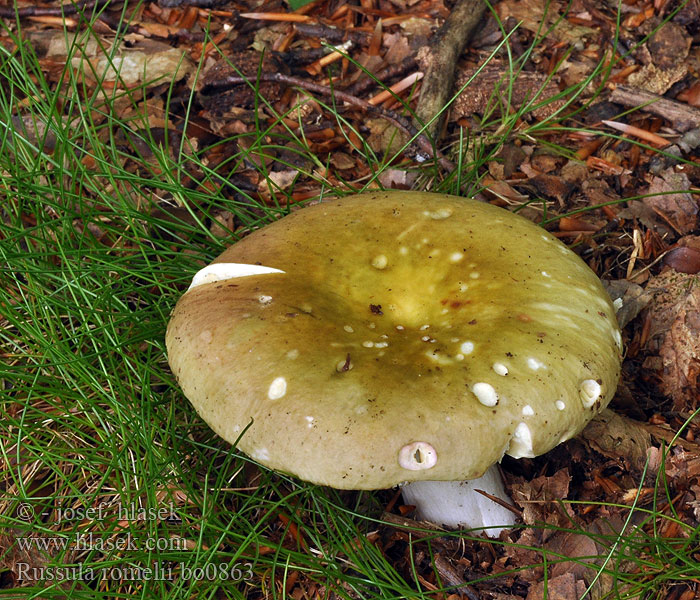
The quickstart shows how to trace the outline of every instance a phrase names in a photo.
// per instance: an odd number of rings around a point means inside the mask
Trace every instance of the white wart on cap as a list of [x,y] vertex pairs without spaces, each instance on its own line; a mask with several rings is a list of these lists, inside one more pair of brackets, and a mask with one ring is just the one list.
[[[171,318],[166,339],[171,367],[190,402],[217,433],[262,463],[312,482],[348,489],[379,489],[407,481],[474,479],[508,453],[516,457],[540,455],[576,433],[612,398],[619,376],[621,346],[614,310],[598,279],[577,256],[538,226],[496,207],[463,198],[412,192],[376,192],[326,202],[304,209],[254,233],[225,251],[209,268],[213,281],[199,281],[180,299]],[[225,264],[254,266],[227,278]]]

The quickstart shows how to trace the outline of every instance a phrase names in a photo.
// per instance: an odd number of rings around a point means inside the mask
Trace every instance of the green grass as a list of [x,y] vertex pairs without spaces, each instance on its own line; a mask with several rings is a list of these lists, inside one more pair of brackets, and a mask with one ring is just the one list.
[[[214,435],[187,403],[168,369],[163,338],[170,311],[196,271],[250,229],[258,228],[288,213],[294,187],[280,191],[263,167],[259,176],[269,187],[270,203],[261,203],[236,184],[234,176],[253,155],[266,157],[284,145],[306,161],[299,180],[314,181],[323,196],[359,191],[375,182],[389,161],[362,146],[371,175],[336,187],[319,174],[329,157],[312,155],[304,136],[259,121],[249,141],[213,168],[185,137],[179,144],[156,140],[148,128],[150,114],[138,88],[127,92],[85,84],[78,69],[64,68],[59,86],[49,84],[31,47],[18,36],[16,50],[0,50],[0,76],[8,82],[0,88],[0,353],[0,596],[16,598],[284,598],[286,585],[301,583],[323,598],[437,598],[418,578],[432,569],[437,553],[457,553],[467,533],[400,530],[382,523],[382,512],[394,492],[342,492],[309,484],[261,468]],[[625,508],[638,530],[624,536],[573,531],[596,539],[607,562],[579,562],[602,579],[615,579],[608,597],[654,597],[667,584],[697,578],[698,531],[679,521],[681,535],[670,538],[647,534],[641,525],[675,519],[659,512]],[[483,169],[509,137],[546,134],[542,126],[518,133],[516,123],[527,108],[483,125],[499,131],[498,139],[478,140],[465,133],[454,148],[459,168],[446,179],[433,166],[420,167],[420,181],[435,190],[469,193],[477,191]],[[531,547],[541,555],[541,561],[498,573],[501,578],[562,560],[562,555]],[[235,229],[211,226],[223,214],[234,215]],[[23,580],[11,581],[9,571],[21,568]],[[353,124],[336,115],[349,136]],[[179,119],[188,119],[191,97]]]

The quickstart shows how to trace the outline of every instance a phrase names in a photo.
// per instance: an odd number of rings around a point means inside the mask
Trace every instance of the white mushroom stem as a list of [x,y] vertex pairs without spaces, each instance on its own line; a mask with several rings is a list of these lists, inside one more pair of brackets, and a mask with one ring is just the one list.
[[404,503],[416,506],[416,517],[447,527],[484,530],[489,537],[498,537],[501,531],[514,525],[516,516],[510,511],[475,490],[479,489],[512,505],[512,501],[506,493],[497,465],[492,465],[481,478],[467,481],[419,481],[406,484],[402,489]]

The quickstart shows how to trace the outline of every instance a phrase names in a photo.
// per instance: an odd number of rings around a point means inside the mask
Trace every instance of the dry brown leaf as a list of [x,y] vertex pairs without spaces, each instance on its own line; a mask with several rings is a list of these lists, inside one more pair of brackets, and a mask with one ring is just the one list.
[[622,462],[625,469],[634,473],[642,473],[647,461],[647,452],[651,445],[651,438],[644,426],[631,419],[624,417],[606,408],[591,421],[579,435],[596,451],[611,459]]
[[570,524],[568,516],[563,515],[557,501],[567,497],[571,478],[568,469],[561,469],[552,476],[541,476],[531,480],[520,481],[513,484],[511,494],[513,499],[523,510],[523,521],[529,525],[544,522],[564,526]]
[[698,210],[697,197],[687,191],[692,186],[686,174],[675,172],[671,167],[662,172],[660,177],[654,177],[649,187],[649,196],[643,199],[644,204],[651,208],[667,223],[680,234],[686,234],[694,231],[698,225]]
[[549,600],[578,600],[582,597],[586,590],[586,584],[581,580],[577,580],[572,573],[564,573],[564,574],[550,577],[546,582],[541,581],[531,586],[528,592],[527,600],[539,600],[546,598]]
[[[698,386],[700,379],[700,276],[681,273],[668,269],[649,281],[647,290],[657,292],[648,310],[648,317],[651,323],[647,345],[652,354],[658,354],[660,361],[658,367],[661,391],[672,399],[676,410],[693,410],[700,405]],[[653,356],[646,360],[644,365],[653,366],[659,362],[654,363]]]
[[688,35],[686,29],[670,21],[662,25],[658,30],[650,39],[647,44],[648,50],[655,65],[661,69],[672,69],[683,62],[688,55],[692,40]]

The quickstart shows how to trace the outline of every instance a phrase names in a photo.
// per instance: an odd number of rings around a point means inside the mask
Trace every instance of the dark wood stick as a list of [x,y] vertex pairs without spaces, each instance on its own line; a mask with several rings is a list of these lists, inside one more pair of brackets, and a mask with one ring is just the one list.
[[[420,123],[428,123],[446,106],[452,94],[458,60],[485,12],[487,4],[484,0],[458,0],[446,21],[431,40],[427,58],[423,61],[427,63],[427,69],[423,78],[416,113]],[[426,134],[436,142],[442,129],[446,114],[446,110],[426,128]]]
[[694,107],[639,89],[619,85],[611,92],[610,101],[628,107],[638,107],[642,110],[662,117],[673,123],[674,127],[681,133],[697,127],[700,122],[700,110]]

